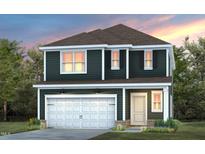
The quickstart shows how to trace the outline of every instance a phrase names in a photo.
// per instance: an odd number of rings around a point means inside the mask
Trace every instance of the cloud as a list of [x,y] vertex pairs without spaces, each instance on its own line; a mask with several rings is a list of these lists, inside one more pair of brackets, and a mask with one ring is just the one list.
[[159,27],[159,28],[152,31],[151,34],[157,37],[170,42],[174,42],[177,45],[181,44],[183,39],[187,36],[190,36],[192,40],[193,39],[197,39],[197,36],[201,36],[204,35],[205,37],[205,19],[201,19],[193,21],[192,21],[185,23],[178,24],[166,26],[167,27]]
[[111,25],[119,24],[117,23],[122,23],[126,25],[136,29],[141,30],[149,31],[158,26],[161,26],[163,24],[167,24],[168,22],[169,21],[175,17],[177,15],[159,15],[155,16],[149,16],[149,17],[144,19],[133,16],[127,17],[129,16],[123,16],[112,20],[114,21],[110,22],[113,24]]

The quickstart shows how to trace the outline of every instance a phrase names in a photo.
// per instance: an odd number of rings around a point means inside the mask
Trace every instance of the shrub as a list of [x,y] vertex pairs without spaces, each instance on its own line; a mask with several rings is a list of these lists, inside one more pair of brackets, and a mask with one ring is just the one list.
[[168,121],[160,120],[156,120],[154,125],[155,127],[164,128],[171,128],[175,130],[173,131],[177,131],[177,130],[179,126],[180,124],[181,126],[181,122],[177,120],[171,119],[166,120]]
[[160,127],[155,127],[153,128],[146,128],[142,131],[145,132],[149,132],[152,133],[150,132],[155,133],[172,133],[176,131],[172,128]]
[[115,127],[111,129],[114,131],[124,131],[125,130],[125,126],[121,125],[123,124],[119,124]]
[[40,120],[39,120],[36,118],[31,118],[28,120],[28,124],[29,126],[36,125],[40,125]]
[[165,127],[165,123],[164,120],[156,120],[154,124],[155,127]]

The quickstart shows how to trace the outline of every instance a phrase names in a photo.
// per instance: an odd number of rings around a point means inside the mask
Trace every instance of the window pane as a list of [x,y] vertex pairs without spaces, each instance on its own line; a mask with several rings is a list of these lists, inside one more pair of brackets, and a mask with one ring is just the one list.
[[66,62],[72,62],[73,61],[72,52],[67,52],[69,53],[63,53],[63,60],[64,64]]
[[112,60],[119,60],[119,51],[117,49],[116,51],[112,51]]
[[152,67],[152,61],[148,60],[146,60],[145,63],[145,67],[149,67],[147,68]]
[[156,110],[157,109],[156,102],[154,102],[154,109]]
[[85,61],[85,57],[83,56],[85,56],[84,53],[85,52],[75,52],[75,62],[84,62]]
[[161,110],[161,103],[160,102],[156,103],[158,104],[158,108],[156,109]]
[[152,51],[148,50],[147,50],[145,54],[146,61],[147,60],[151,60],[151,55]]
[[161,103],[159,102],[154,102],[154,109],[157,110],[161,110]]
[[154,102],[160,102],[160,93],[155,93],[154,96]]
[[75,72],[84,72],[85,70],[84,69],[84,65],[85,67],[84,63],[75,63]]
[[119,61],[118,60],[114,60],[113,62],[112,60],[112,67],[115,68],[119,68]]
[[63,64],[63,71],[66,72],[72,72],[73,71],[73,67],[72,63],[67,63]]

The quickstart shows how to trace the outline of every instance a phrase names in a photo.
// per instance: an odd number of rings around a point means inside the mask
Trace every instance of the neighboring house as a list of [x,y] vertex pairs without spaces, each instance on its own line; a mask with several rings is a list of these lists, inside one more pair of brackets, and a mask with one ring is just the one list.
[[38,89],[37,97],[38,95],[38,119],[45,120],[48,127],[61,128],[84,128],[88,129],[99,128],[113,128],[118,122],[127,125],[133,125],[143,126],[152,125],[155,119],[162,119],[166,120],[172,117],[173,100],[172,85],[172,72],[175,67],[172,45],[164,41],[121,24],[101,30],[99,29],[85,33],[81,33],[40,47],[44,54],[44,81],[33,86]]

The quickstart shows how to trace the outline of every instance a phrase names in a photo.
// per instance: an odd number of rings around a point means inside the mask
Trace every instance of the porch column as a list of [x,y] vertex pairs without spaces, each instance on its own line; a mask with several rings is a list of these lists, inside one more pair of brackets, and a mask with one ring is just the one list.
[[40,89],[38,87],[37,94],[37,119],[40,120]]
[[125,104],[126,100],[126,90],[124,87],[122,90],[122,98],[123,102],[122,100],[123,107],[122,105],[123,109],[122,116],[122,120],[125,121],[126,119],[126,114],[125,110],[126,102]]
[[163,120],[167,120],[169,117],[169,91],[168,87],[164,87],[166,88],[163,88],[163,110],[164,108],[163,113]]

